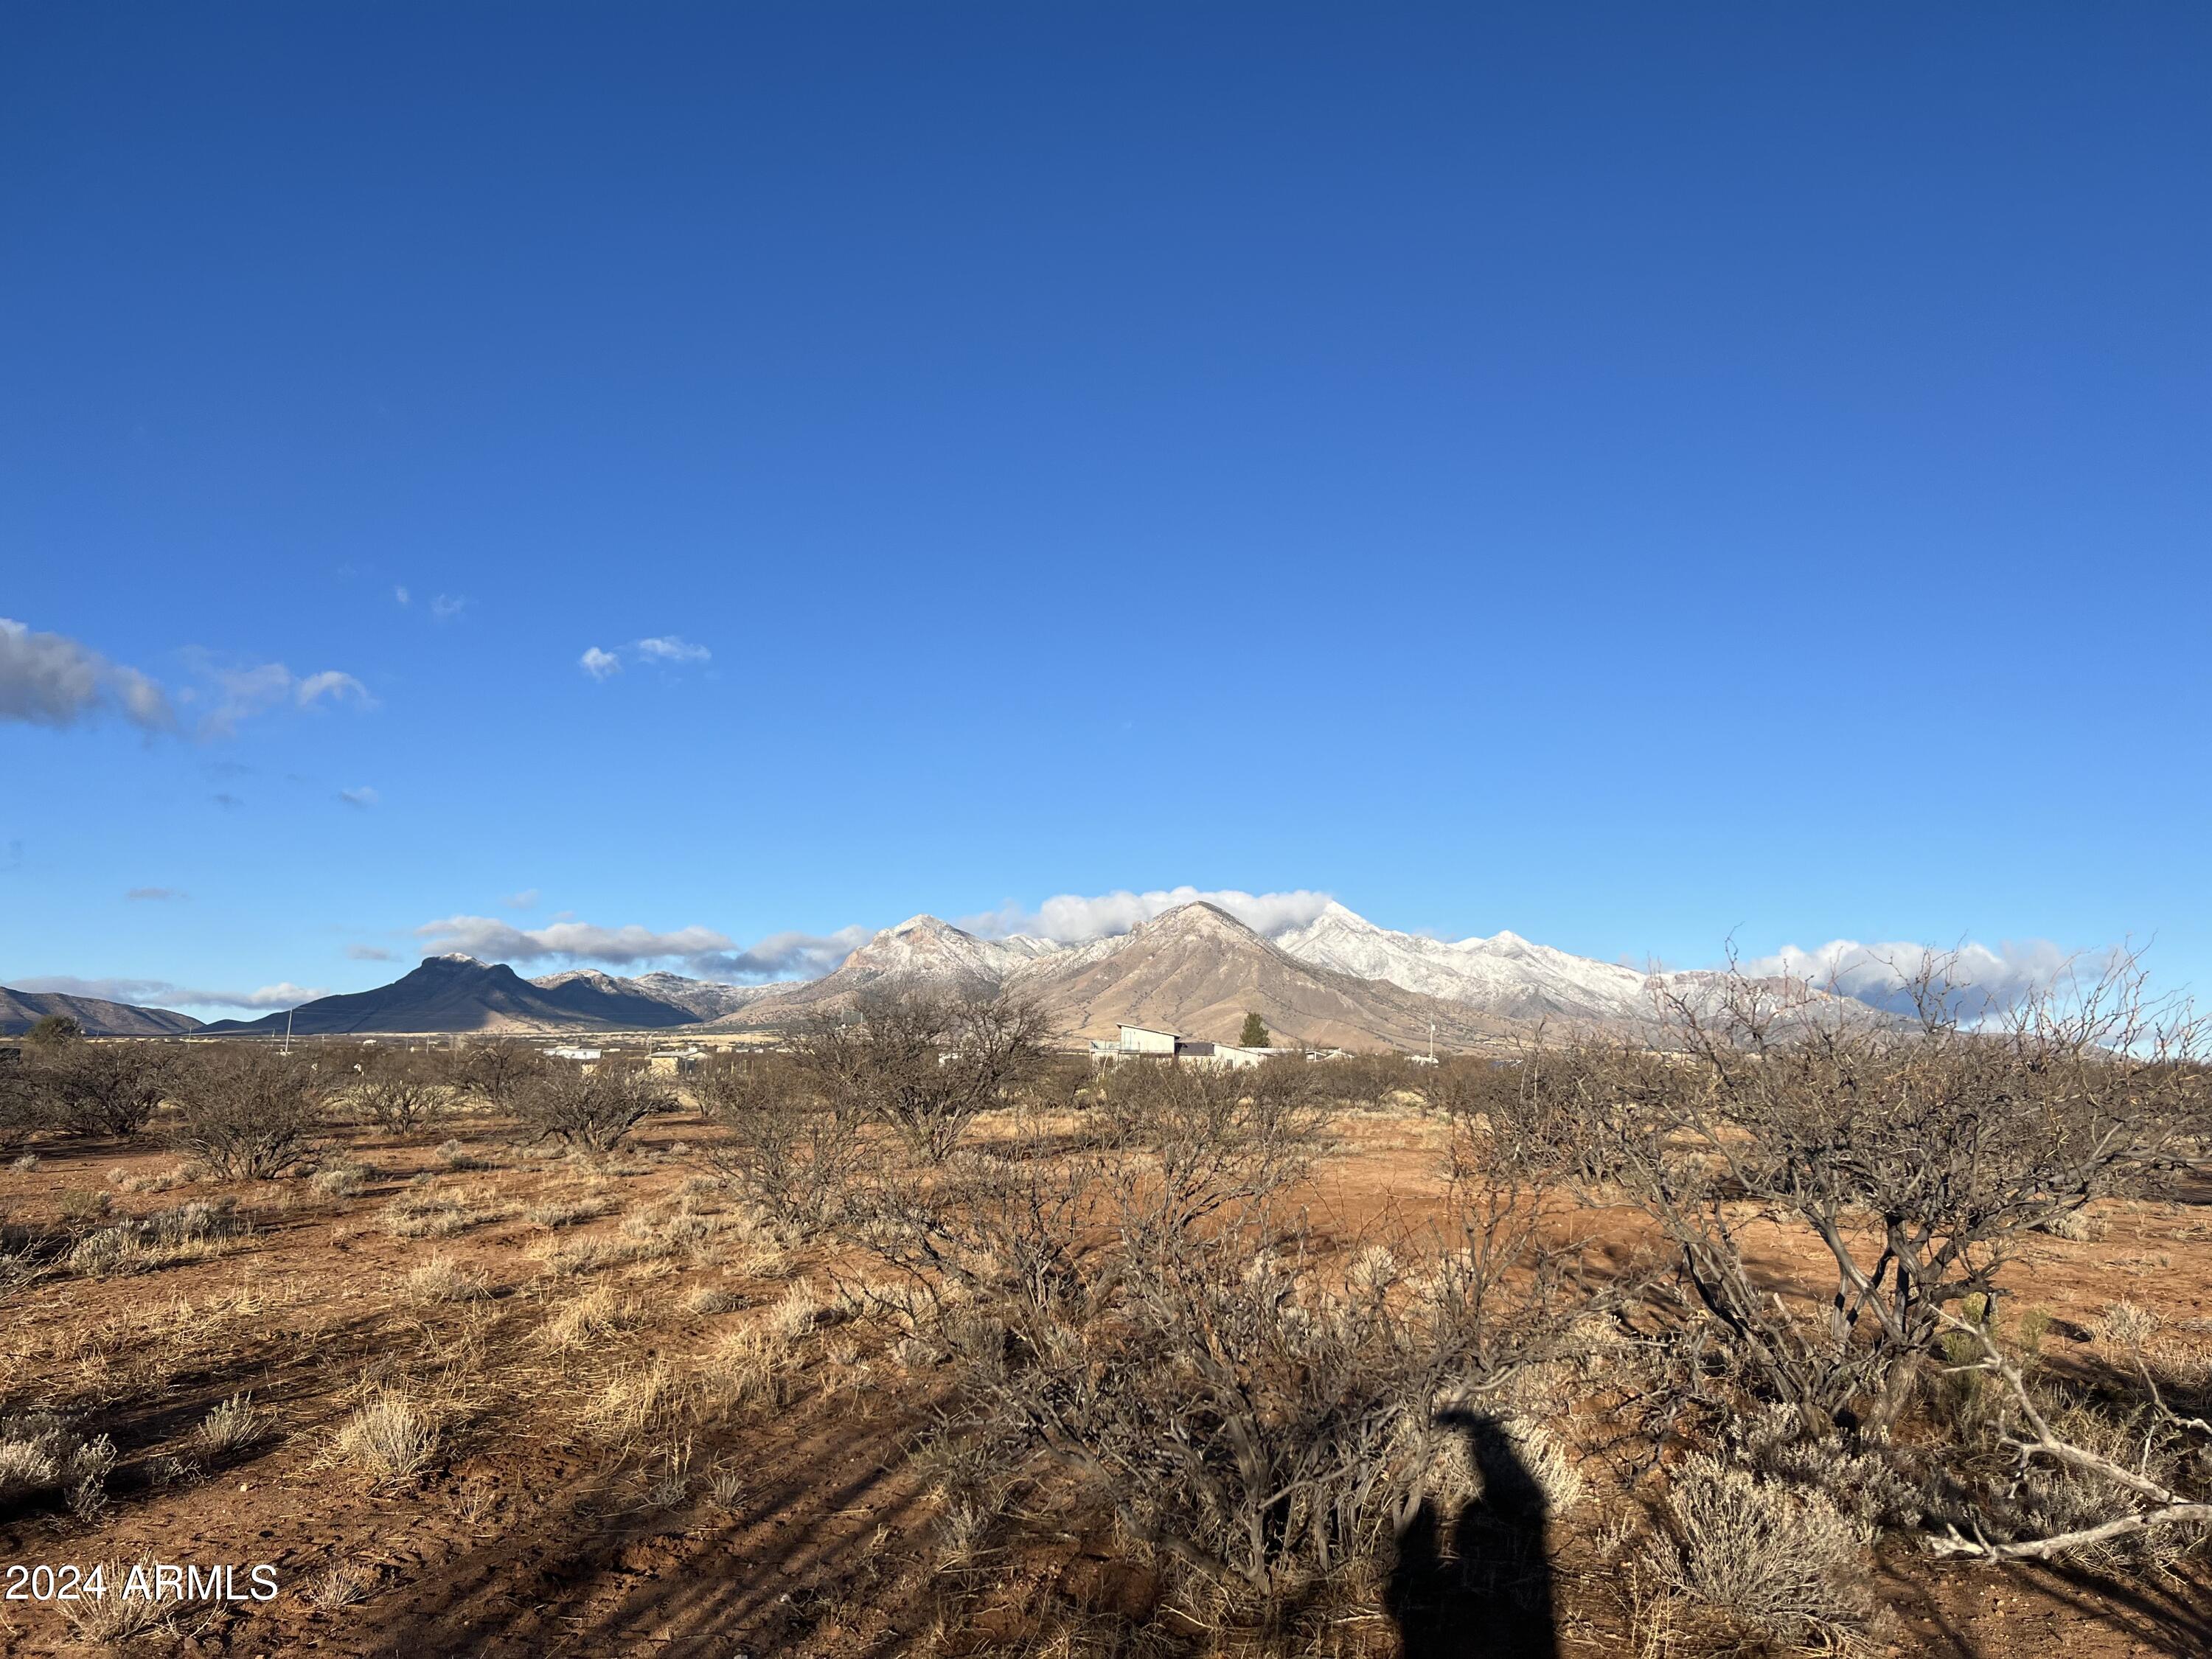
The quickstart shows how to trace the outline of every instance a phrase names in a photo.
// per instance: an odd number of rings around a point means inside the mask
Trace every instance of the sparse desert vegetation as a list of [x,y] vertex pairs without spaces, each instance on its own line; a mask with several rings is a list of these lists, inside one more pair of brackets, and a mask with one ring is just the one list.
[[514,1042],[364,1057],[347,1046],[60,1042],[29,1054],[5,1084],[19,1157],[0,1176],[0,1528],[9,1560],[273,1562],[283,1594],[172,1616],[115,1606],[0,1613],[9,1650],[198,1643],[197,1651],[1285,1655],[2175,1652],[2203,1650],[2212,1519],[2208,1077],[2125,970],[2001,1023],[1965,1020],[1932,979],[1915,1022],[1779,1010],[1748,981],[1682,994],[1666,1048],[1569,1039],[1497,1060],[1276,1060],[1254,1069],[1069,1063],[1017,1006],[906,1000],[670,1082],[618,1061],[559,1070]]

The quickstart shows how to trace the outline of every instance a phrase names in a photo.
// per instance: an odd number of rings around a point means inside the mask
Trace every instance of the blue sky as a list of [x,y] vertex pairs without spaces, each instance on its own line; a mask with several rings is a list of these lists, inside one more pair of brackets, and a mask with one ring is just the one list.
[[1328,892],[1382,924],[1458,936],[1505,928],[1590,956],[1689,963],[1841,939],[2094,948],[2133,937],[2166,983],[2210,981],[2207,436],[2212,436],[2212,15],[2196,6],[1145,6],[12,5],[0,19],[0,983],[70,976],[178,997],[373,985],[469,916],[641,964],[799,961],[767,939],[1172,886]]

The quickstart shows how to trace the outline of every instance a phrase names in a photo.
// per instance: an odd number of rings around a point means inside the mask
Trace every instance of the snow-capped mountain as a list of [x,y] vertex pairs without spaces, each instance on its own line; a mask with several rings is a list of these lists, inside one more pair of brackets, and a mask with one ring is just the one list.
[[982,939],[925,913],[881,931],[848,957],[832,975],[856,981],[860,978],[916,977],[1000,982],[1027,963],[1062,950],[1055,942],[1027,934],[997,939]]
[[770,984],[740,985],[695,979],[663,970],[633,977],[627,982],[638,992],[690,1011],[702,1021],[734,1012],[777,988]]
[[821,1010],[847,1007],[864,994],[896,986],[934,985],[951,990],[993,988],[1014,981],[1036,963],[1063,959],[1066,949],[1051,940],[1023,934],[999,939],[982,939],[932,915],[920,915],[879,932],[849,954],[836,969],[819,979],[765,985],[720,1023],[725,1026],[744,1027],[801,1018]]
[[1257,1012],[1273,1032],[1289,1041],[1359,1047],[1419,1048],[1434,1035],[1449,1046],[1476,1047],[1504,1033],[1510,1024],[1476,1009],[1297,958],[1216,906],[1202,901],[1183,904],[1140,924],[1128,933],[1042,956],[1007,980],[1008,988],[1036,1000],[1060,1030],[1090,1036],[1110,1036],[1120,1021],[1159,1026],[1212,1041],[1234,1041],[1248,1013]]
[[1613,1021],[1641,1019],[1651,1012],[1646,975],[1628,968],[1585,958],[1534,943],[1510,932],[1457,941],[1443,941],[1381,928],[1333,900],[1313,921],[1274,935],[1273,944],[1300,960],[1362,978],[1385,980],[1407,989],[1515,1018],[1562,1018]]

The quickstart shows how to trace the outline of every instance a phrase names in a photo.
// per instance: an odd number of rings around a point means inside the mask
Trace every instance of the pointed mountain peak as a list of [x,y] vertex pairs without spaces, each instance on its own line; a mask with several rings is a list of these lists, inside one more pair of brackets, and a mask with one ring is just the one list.
[[1206,901],[1194,901],[1164,912],[1132,930],[1132,935],[1155,938],[1186,936],[1209,936],[1257,939],[1258,935],[1249,927],[1225,910]]
[[906,938],[916,936],[967,939],[974,937],[930,913],[921,913],[884,931],[878,937],[890,936]]

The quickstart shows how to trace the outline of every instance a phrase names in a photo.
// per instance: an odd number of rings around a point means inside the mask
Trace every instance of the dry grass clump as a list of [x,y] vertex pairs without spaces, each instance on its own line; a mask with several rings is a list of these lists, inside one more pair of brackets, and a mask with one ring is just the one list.
[[125,1220],[87,1235],[73,1246],[67,1261],[70,1272],[80,1276],[103,1276],[137,1273],[221,1254],[248,1230],[245,1219],[235,1213],[233,1201],[227,1199],[213,1203],[194,1200],[136,1219]]
[[497,1167],[492,1161],[471,1151],[458,1139],[449,1138],[434,1148],[434,1155],[447,1170],[459,1172],[486,1170]]
[[80,1516],[96,1512],[105,1499],[104,1481],[117,1461],[113,1442],[105,1434],[89,1439],[78,1433],[58,1413],[38,1412],[0,1419],[0,1504],[58,1492]]
[[2155,1311],[2124,1298],[2110,1304],[2097,1321],[2097,1334],[2102,1341],[2132,1352],[2144,1349],[2157,1334],[2161,1321]]
[[410,1270],[404,1282],[404,1293],[409,1300],[420,1304],[453,1304],[485,1299],[491,1292],[482,1276],[468,1273],[450,1258],[437,1255]]
[[672,1255],[687,1250],[696,1250],[721,1228],[720,1217],[695,1211],[687,1199],[671,1212],[652,1209],[635,1211],[623,1218],[618,1231],[637,1247],[641,1257]]
[[817,1297],[811,1283],[803,1279],[792,1285],[770,1310],[768,1318],[769,1330],[787,1346],[811,1333],[827,1310]]
[[349,1417],[334,1438],[333,1451],[337,1458],[356,1467],[374,1486],[410,1480],[428,1468],[435,1455],[440,1431],[434,1413],[400,1387],[387,1385],[380,1388]]
[[606,1216],[617,1207],[611,1201],[599,1197],[553,1199],[526,1207],[522,1213],[533,1224],[550,1231]]
[[[103,1592],[97,1596],[85,1595],[64,1607],[70,1638],[74,1645],[94,1649],[116,1648],[170,1626],[174,1607],[148,1594],[125,1594],[132,1568],[120,1563],[104,1563]],[[142,1563],[146,1577],[151,1578],[154,1562]]]
[[362,1563],[335,1563],[308,1580],[305,1593],[310,1602],[319,1608],[331,1609],[355,1605],[367,1599],[380,1583],[381,1571],[376,1565]]
[[789,1344],[769,1330],[755,1328],[732,1332],[720,1342],[707,1364],[717,1398],[725,1405],[737,1407],[760,1404],[780,1406],[789,1402],[789,1382],[793,1364]]
[[651,1364],[627,1367],[617,1372],[585,1410],[583,1419],[586,1430],[598,1440],[628,1443],[680,1420],[693,1389],[665,1361]]
[[250,1393],[234,1395],[210,1410],[194,1431],[196,1443],[210,1454],[219,1455],[237,1450],[261,1440],[271,1427],[273,1419],[253,1407]]
[[724,1285],[699,1285],[691,1290],[684,1298],[684,1305],[686,1311],[696,1316],[709,1316],[734,1311],[744,1305],[744,1297]]
[[426,1188],[399,1194],[386,1206],[380,1219],[384,1231],[395,1238],[451,1237],[475,1226],[511,1218],[520,1212],[520,1206],[483,1188],[443,1191]]
[[311,1179],[311,1184],[319,1191],[332,1197],[349,1198],[359,1195],[376,1173],[366,1165],[348,1159],[325,1164]]
[[568,1303],[546,1322],[540,1333],[543,1341],[557,1350],[568,1351],[595,1346],[639,1323],[640,1311],[635,1301],[620,1297],[611,1286],[601,1285]]
[[1874,1610],[1866,1589],[1866,1561],[1872,1530],[1849,1518],[1820,1492],[1787,1487],[1698,1454],[1675,1467],[1661,1506],[1662,1535],[1649,1540],[1637,1565],[1660,1588],[1662,1620],[1737,1640],[1784,1644],[1832,1651],[1851,1650],[1868,1634]]

